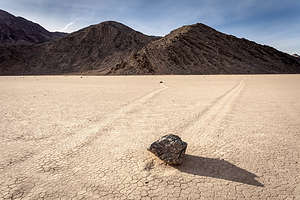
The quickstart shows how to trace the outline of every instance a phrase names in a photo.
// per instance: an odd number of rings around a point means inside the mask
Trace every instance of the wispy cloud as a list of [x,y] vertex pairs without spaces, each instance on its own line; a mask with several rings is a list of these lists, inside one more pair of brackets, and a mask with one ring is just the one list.
[[60,30],[62,32],[70,32],[69,28],[73,25],[74,25],[75,21],[73,21],[69,23],[64,26],[65,27]]

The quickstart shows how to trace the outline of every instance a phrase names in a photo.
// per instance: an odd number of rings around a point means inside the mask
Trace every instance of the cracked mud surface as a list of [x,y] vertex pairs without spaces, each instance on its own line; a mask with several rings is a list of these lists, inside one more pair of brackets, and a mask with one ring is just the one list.
[[[256,76],[154,76],[102,77],[54,76],[24,77],[0,77],[0,200],[9,199],[231,199],[272,199],[293,200],[300,199],[300,80],[300,75],[260,75]],[[145,149],[160,136],[170,133],[177,134],[188,144],[184,165],[174,167],[165,165]]]

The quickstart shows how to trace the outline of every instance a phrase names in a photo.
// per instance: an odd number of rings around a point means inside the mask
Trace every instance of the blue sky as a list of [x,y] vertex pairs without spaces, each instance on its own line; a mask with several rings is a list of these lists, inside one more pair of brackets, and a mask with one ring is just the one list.
[[183,25],[191,24],[199,22],[206,24],[222,32],[256,41],[256,42],[272,46],[284,52],[300,54],[300,0],[185,0],[187,1],[179,0],[0,0],[0,8],[9,12],[17,16],[21,16],[38,23],[50,31],[61,31],[70,32],[75,31],[92,24],[96,24],[108,20],[112,20],[121,22],[139,31],[149,35],[164,35],[169,33],[170,31]]

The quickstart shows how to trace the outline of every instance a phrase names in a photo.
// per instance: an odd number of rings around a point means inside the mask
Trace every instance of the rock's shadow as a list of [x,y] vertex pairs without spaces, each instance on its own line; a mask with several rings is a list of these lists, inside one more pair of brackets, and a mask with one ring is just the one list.
[[264,185],[256,180],[254,179],[258,176],[248,171],[234,165],[227,161],[219,159],[211,158],[200,157],[191,155],[185,155],[185,159],[182,165],[178,166],[173,166],[177,169],[183,172],[200,176],[204,176],[233,181],[255,186],[264,187]]

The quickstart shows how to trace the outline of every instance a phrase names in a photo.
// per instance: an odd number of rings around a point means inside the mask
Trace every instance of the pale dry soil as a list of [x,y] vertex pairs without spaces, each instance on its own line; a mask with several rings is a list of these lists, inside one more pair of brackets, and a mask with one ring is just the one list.
[[[105,77],[56,76],[0,77],[0,200],[7,199],[231,199],[278,199],[287,200],[300,199],[300,75],[259,75],[243,76],[147,76]],[[151,143],[163,135],[171,133],[179,135],[188,145],[187,154],[183,165],[175,167],[165,165],[146,150]]]

